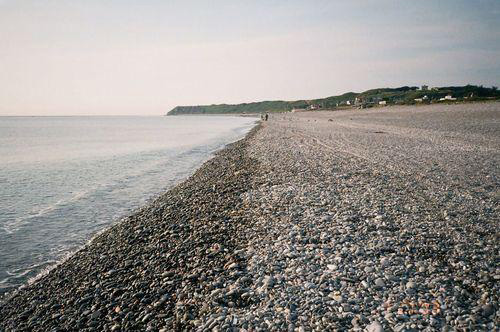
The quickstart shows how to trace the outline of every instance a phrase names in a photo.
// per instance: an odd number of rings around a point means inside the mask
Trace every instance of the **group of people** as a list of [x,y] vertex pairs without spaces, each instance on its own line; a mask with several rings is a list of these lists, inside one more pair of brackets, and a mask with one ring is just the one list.
[[268,117],[269,117],[268,113],[261,113],[261,120],[266,121],[268,121]]

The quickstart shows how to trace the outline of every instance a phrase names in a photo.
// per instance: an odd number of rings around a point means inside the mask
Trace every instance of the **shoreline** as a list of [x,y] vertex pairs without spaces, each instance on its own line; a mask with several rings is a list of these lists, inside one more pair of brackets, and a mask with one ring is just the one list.
[[[208,140],[194,137],[183,142],[195,141],[200,142],[197,146],[171,147],[174,143],[153,142],[150,150],[141,138],[132,141],[134,148],[114,149],[111,155],[105,149],[106,144],[96,145],[93,150],[84,144],[82,156],[78,155],[79,161],[65,161],[64,155],[56,162],[36,161],[22,150],[11,156],[5,154],[3,177],[14,185],[11,190],[8,185],[4,191],[5,197],[0,234],[2,241],[0,259],[0,301],[20,287],[38,278],[67,258],[69,254],[82,248],[97,234],[150,202],[158,196],[190,176],[205,162],[226,145],[242,138],[256,123],[256,119],[232,120],[207,120],[207,124],[213,124],[221,129],[219,134],[210,135]],[[41,187],[33,185],[15,186],[21,179],[19,169],[28,174],[33,183],[43,180],[44,174],[54,174],[53,180]],[[79,120],[66,122],[42,122],[57,126],[78,126]],[[188,119],[173,119],[166,121],[172,123],[171,127],[180,122],[188,124],[200,122]],[[58,187],[54,187],[53,183],[59,183],[61,174],[74,174]],[[37,127],[36,121],[19,122],[21,127],[26,123]],[[127,168],[112,175],[114,169],[118,169],[126,163]],[[14,203],[26,210],[23,215],[21,208],[14,212]],[[43,220],[46,227],[39,228],[38,220]],[[160,133],[159,137],[165,136],[170,142],[171,133],[166,136]],[[132,125],[136,122],[128,120],[123,123]],[[69,144],[67,151],[71,152],[73,144]],[[110,121],[112,128],[115,122],[120,119]],[[37,169],[34,164],[45,165]],[[78,180],[80,173],[85,180]],[[76,218],[85,222],[78,224]],[[146,120],[146,124],[155,124],[150,121]],[[40,194],[33,197],[33,191]],[[51,200],[45,197],[58,197]]]
[[90,245],[34,284],[27,287],[0,308],[0,330],[49,330],[53,328],[122,331],[134,330],[169,331],[175,330],[218,331],[287,330],[292,331],[354,330],[358,331],[461,330],[493,330],[499,321],[498,300],[500,275],[497,268],[499,214],[494,173],[500,160],[498,126],[500,103],[479,105],[448,105],[437,109],[401,108],[375,112],[334,112],[271,115],[270,120],[252,129],[245,138],[229,145],[204,164],[189,178],[125,220],[97,237]]
[[[20,330],[47,329],[56,326],[65,326],[70,329],[97,326],[105,328],[94,319],[101,318],[101,314],[92,313],[90,322],[71,319],[65,322],[59,321],[52,315],[47,316],[47,311],[64,311],[64,315],[69,315],[68,309],[71,305],[73,313],[82,313],[81,306],[99,297],[94,288],[117,278],[115,286],[119,284],[124,285],[132,278],[143,278],[145,273],[151,273],[146,269],[126,277],[120,273],[130,269],[134,270],[140,265],[140,261],[131,261],[130,256],[145,256],[143,245],[158,245],[162,248],[163,239],[154,238],[154,235],[166,235],[171,232],[173,241],[178,240],[176,228],[181,224],[191,230],[190,223],[202,218],[205,227],[209,227],[218,241],[208,238],[214,244],[219,243],[221,247],[210,255],[211,264],[219,264],[218,268],[222,269],[226,263],[222,264],[223,254],[234,245],[232,237],[225,233],[228,229],[218,227],[219,220],[213,220],[217,211],[227,217],[220,209],[208,209],[209,205],[216,200],[231,202],[239,200],[239,193],[248,182],[251,165],[236,168],[237,163],[241,166],[242,152],[249,138],[261,127],[257,125],[249,131],[244,138],[228,144],[222,149],[216,152],[212,158],[206,161],[190,177],[158,197],[145,206],[137,209],[132,215],[123,218],[116,224],[95,235],[89,243],[52,269],[33,283],[25,285],[4,299],[0,304],[0,328]],[[158,273],[167,278],[172,275],[175,268],[181,268],[172,253],[164,255],[162,251],[155,265]],[[172,283],[165,283],[155,294],[161,299],[169,292],[164,290]],[[200,211],[200,206],[193,202],[194,196],[207,205],[204,211]],[[124,329],[143,327],[142,320],[140,325],[123,326]],[[33,298],[44,299],[39,304],[26,299]],[[50,306],[38,306],[46,301],[55,302]],[[112,286],[112,294],[124,292]],[[184,248],[180,242],[180,247],[171,249],[177,253]],[[134,300],[134,292],[129,292],[129,301]],[[232,190],[228,190],[226,181],[233,184]],[[25,320],[36,316],[41,321]],[[214,188],[225,188],[219,194]],[[168,300],[160,300],[165,308]],[[154,263],[144,261],[148,268]],[[212,200],[200,196],[202,192]],[[164,213],[166,220],[157,220],[164,217],[159,215]],[[59,299],[65,299],[66,303],[59,303]],[[166,244],[164,249],[168,251],[170,247]],[[232,215],[231,219],[239,219]],[[172,267],[168,270],[164,265]],[[166,312],[172,312],[170,307]],[[114,258],[109,260],[108,255]],[[184,196],[190,194],[188,199]],[[162,232],[158,234],[160,228]]]

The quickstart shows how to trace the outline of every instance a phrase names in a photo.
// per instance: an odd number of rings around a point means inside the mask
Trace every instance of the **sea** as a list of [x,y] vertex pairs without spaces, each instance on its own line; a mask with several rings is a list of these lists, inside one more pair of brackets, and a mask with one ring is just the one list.
[[174,186],[191,175],[202,163],[227,144],[243,137],[256,123],[256,118],[229,116],[173,116],[123,117],[0,117],[0,297],[33,280],[86,244],[93,236],[145,204],[154,197]]

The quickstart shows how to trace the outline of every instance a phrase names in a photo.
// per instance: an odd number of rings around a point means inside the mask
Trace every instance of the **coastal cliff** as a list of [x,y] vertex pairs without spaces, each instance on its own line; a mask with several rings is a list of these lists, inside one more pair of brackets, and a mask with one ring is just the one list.
[[[489,88],[481,86],[467,85],[468,86],[445,87],[434,87],[430,88],[426,86],[418,87],[413,87],[405,86],[397,88],[381,88],[368,90],[361,93],[351,92],[340,95],[317,99],[289,101],[269,101],[235,104],[201,105],[193,106],[178,106],[169,111],[166,115],[207,114],[232,114],[286,112],[294,109],[305,110],[310,110],[344,108],[352,106],[361,107],[371,107],[379,105],[416,104],[421,103],[425,104],[430,103],[446,101],[476,101],[497,99],[500,98],[500,93],[496,87]],[[445,100],[446,96],[449,96],[450,100]]]

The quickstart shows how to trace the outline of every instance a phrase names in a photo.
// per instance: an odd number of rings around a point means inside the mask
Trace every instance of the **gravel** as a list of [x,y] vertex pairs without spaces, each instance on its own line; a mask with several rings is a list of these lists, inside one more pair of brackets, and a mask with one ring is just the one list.
[[219,331],[313,331],[336,330],[379,331],[411,331],[496,330],[499,325],[498,295],[500,274],[498,237],[499,221],[498,167],[500,159],[500,103],[445,106],[399,107],[358,111],[318,112],[273,115],[242,140],[230,145],[205,164],[188,180],[95,238],[91,243],[36,282],[21,289],[0,304],[0,330],[170,331],[174,330]]

